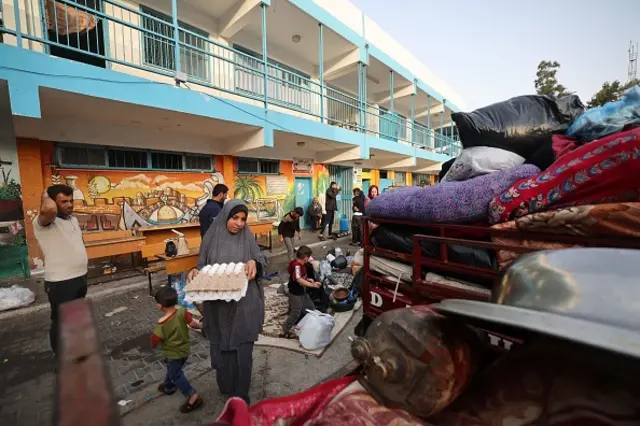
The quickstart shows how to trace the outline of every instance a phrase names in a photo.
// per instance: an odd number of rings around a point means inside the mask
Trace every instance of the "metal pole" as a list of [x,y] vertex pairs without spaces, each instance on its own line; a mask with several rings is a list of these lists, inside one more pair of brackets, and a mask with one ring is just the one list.
[[[174,44],[174,57],[176,77],[179,72],[180,72],[181,68],[181,61],[179,36],[179,32],[178,11],[177,0],[171,0],[172,15],[172,19]],[[177,78],[176,80],[176,84],[179,84]]]
[[[17,46],[22,49],[22,35],[21,30],[20,9],[19,0],[14,0],[13,3],[16,34],[16,38]],[[6,22],[3,24],[6,25]]]
[[363,108],[363,101],[362,103],[363,95],[363,64],[359,61],[357,65],[358,83],[358,108],[359,126],[362,122]]
[[324,60],[324,46],[323,27],[322,23],[319,23],[319,68],[320,90],[320,114],[321,122],[324,122],[324,75],[324,68],[323,64]]
[[267,66],[268,62],[267,49],[267,31],[266,24],[267,26],[266,13],[266,6],[263,2],[261,5],[262,17],[262,48],[263,70],[263,78],[264,86],[263,84],[264,96],[264,105],[266,109],[268,105],[268,77],[267,79],[268,71]]
[[366,133],[367,131],[367,112],[368,108],[367,95],[367,76],[368,68],[366,64],[363,64],[362,76],[363,86],[362,102],[363,124],[363,132]]
[[414,89],[411,96],[411,131],[412,135],[411,139],[412,143],[415,143],[415,105],[416,87],[416,83],[414,80]]
[[430,114],[431,106],[431,99],[429,95],[427,93],[427,126],[428,146],[432,148],[431,142],[432,144],[432,134],[433,132],[431,128],[431,112]]

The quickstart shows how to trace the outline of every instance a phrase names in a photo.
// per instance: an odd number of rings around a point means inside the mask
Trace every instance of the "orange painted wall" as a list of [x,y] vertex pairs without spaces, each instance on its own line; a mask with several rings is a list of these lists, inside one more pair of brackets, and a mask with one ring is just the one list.
[[32,267],[43,267],[43,258],[42,253],[33,232],[33,221],[38,215],[42,193],[44,192],[42,142],[37,140],[25,139],[18,139],[17,144],[17,148],[22,187],[22,196],[25,221],[25,227],[29,256]]

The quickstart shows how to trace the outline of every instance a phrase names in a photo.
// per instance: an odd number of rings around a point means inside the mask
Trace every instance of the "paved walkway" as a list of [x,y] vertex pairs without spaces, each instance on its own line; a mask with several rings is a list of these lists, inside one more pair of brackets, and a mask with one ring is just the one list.
[[[160,353],[149,349],[149,341],[153,325],[159,315],[155,301],[148,295],[146,277],[140,275],[120,282],[90,286],[89,295],[94,301],[94,308],[116,399],[129,401],[122,412],[135,411],[158,396],[155,388],[165,372]],[[51,423],[54,382],[54,360],[51,354],[48,341],[49,313],[47,304],[42,304],[38,309],[32,308],[6,313],[1,318],[0,343],[0,417],[2,426],[25,425],[46,425]],[[254,377],[251,394],[254,401],[295,392],[312,385],[350,361],[347,336],[350,332],[342,335],[320,360],[284,350],[257,348],[255,352]],[[204,425],[203,418],[211,419],[221,407],[222,401],[213,390],[213,374],[210,370],[208,343],[198,333],[192,333],[192,355],[185,369],[188,377],[201,377],[197,382],[209,402],[196,424]],[[177,396],[168,405],[169,397],[163,397],[164,402],[151,404],[157,408],[143,407],[141,414],[131,413],[126,424],[156,424],[154,416],[166,411],[166,419],[158,424],[192,424],[182,422],[178,415],[173,421],[170,413],[176,413],[181,400]],[[283,268],[288,262],[286,255],[277,254],[270,258],[269,272],[280,271],[281,276],[273,282],[280,282],[287,278]],[[314,246],[319,256],[335,245],[346,249],[348,239],[336,242],[324,242]],[[155,283],[166,282],[166,277],[158,276]],[[350,328],[358,322],[353,319]]]

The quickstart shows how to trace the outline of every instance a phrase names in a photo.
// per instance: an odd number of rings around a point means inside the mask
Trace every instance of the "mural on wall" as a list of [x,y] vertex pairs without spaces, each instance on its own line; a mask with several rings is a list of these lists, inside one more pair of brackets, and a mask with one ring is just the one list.
[[73,188],[74,212],[84,232],[98,232],[149,226],[178,224],[198,221],[198,212],[211,197],[215,184],[224,183],[223,175],[217,172],[209,173],[184,173],[105,171],[92,171],[65,169],[52,169],[51,184],[66,184]]
[[315,164],[315,172],[313,177],[314,185],[313,184],[314,197],[318,197],[320,204],[324,207],[326,198],[325,193],[329,186],[329,173],[328,169],[325,165],[319,164]]
[[0,273],[0,277],[5,277],[22,274],[28,275],[29,268],[26,235],[24,227],[24,218],[21,187],[18,176],[18,168],[14,157],[0,156]]
[[295,207],[295,197],[293,185],[294,181],[293,177],[291,161],[281,161],[280,170],[280,175],[257,175],[241,174],[235,173],[232,183],[232,188],[233,197],[241,199],[248,203],[249,213],[248,222],[269,221],[276,221],[289,211]]

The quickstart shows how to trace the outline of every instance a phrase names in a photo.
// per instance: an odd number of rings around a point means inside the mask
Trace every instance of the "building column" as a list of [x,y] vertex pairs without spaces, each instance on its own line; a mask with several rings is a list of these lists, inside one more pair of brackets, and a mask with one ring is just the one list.
[[[431,126],[431,98],[428,93],[427,96],[427,144],[431,149],[432,145],[432,138],[433,132]],[[435,146],[435,142],[434,140],[434,144]]]
[[393,114],[394,112],[394,73],[392,69],[390,72],[390,105],[389,112]]
[[262,2],[261,9],[262,47],[263,73],[264,104],[265,110],[268,106],[268,64],[267,41],[267,28],[266,9],[267,5]]
[[364,133],[368,132],[367,131],[367,124],[368,106],[367,95],[368,85],[367,81],[368,66],[365,64],[363,64],[362,75],[363,89],[361,101],[362,109],[361,107],[363,117],[362,128]]
[[172,17],[174,49],[174,58],[176,78],[176,85],[180,85],[177,76],[177,75],[181,70],[181,66],[179,34],[179,28],[178,13],[177,0],[171,0]]
[[413,86],[414,84],[413,92],[411,95],[411,133],[412,131],[411,142],[415,144],[415,97],[417,92],[416,85],[416,81],[414,80]]
[[[15,23],[16,39],[17,47],[22,48],[22,40],[20,12],[20,0],[13,0],[14,16]],[[4,20],[4,25],[6,25],[6,17]]]
[[363,83],[364,85],[363,78],[363,65],[360,60],[357,65],[358,90],[358,117],[359,127],[362,122],[363,112]]
[[320,114],[321,122],[324,123],[324,103],[325,99],[324,92],[325,91],[324,86],[324,43],[323,24],[319,22],[319,50],[318,54],[319,58],[319,69],[320,91]]

